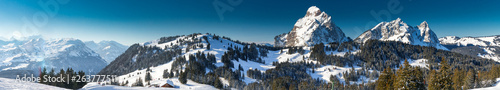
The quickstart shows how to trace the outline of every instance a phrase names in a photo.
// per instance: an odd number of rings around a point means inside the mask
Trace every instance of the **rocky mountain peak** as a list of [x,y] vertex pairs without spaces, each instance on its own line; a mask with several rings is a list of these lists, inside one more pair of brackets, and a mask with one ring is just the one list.
[[315,6],[311,6],[307,11],[306,15],[302,18],[299,19],[295,24],[293,29],[289,33],[285,33],[277,36],[275,38],[275,45],[278,46],[310,46],[315,44],[324,43],[339,42],[343,42],[348,41],[341,29],[337,26],[331,21],[331,16],[330,16],[324,12],[322,12],[319,8]]
[[375,39],[385,41],[397,41],[411,44],[415,45],[430,46],[440,49],[448,50],[445,47],[440,44],[439,45],[439,40],[436,35],[429,27],[429,26],[426,21],[422,22],[419,26],[416,27],[410,26],[405,23],[399,18],[396,18],[398,19],[388,22],[382,22],[373,28],[369,30],[368,30],[355,39],[358,42],[362,43],[368,41],[366,40]]
[[307,16],[317,16],[317,15],[321,14],[321,10],[317,7],[315,6],[311,6],[307,11],[306,17]]

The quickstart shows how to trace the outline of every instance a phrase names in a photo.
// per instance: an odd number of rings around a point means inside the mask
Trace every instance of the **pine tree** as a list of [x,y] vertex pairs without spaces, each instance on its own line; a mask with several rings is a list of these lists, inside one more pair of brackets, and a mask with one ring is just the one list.
[[312,68],[312,73],[315,73],[315,65],[313,63]]
[[341,83],[340,82],[338,78],[336,76],[332,75],[330,76],[330,80],[332,83],[332,87],[335,88],[339,88]]
[[482,72],[481,71],[477,71],[475,75],[476,75],[475,79],[474,83],[475,81],[474,86],[474,88],[477,88],[482,87],[482,83],[480,82],[484,81],[482,79]]
[[215,76],[214,86],[213,84],[214,87],[219,89],[223,88],[223,85],[218,76],[216,78]]
[[406,58],[402,67],[401,65],[397,71],[397,75],[396,80],[394,87],[396,89],[401,90],[405,90],[414,89],[409,87],[409,86],[411,82],[412,76],[410,76],[410,71],[411,65],[410,67],[408,60],[407,62]]
[[132,86],[141,86],[141,87],[145,85],[143,85],[143,81],[140,77],[137,81],[136,79],[136,83]]
[[474,88],[475,79],[475,77],[476,79],[475,74],[473,70],[469,70],[467,73],[467,75],[466,75],[464,80],[463,78],[463,82],[464,88],[462,89],[470,89]]
[[244,71],[244,70],[241,65],[240,63],[238,67],[239,71]]
[[208,43],[206,49],[209,50],[211,49],[211,45],[212,44]]
[[163,77],[162,75],[163,78],[168,78],[170,76],[169,73],[168,69],[165,69],[163,73]]
[[187,76],[186,72],[182,72],[181,70],[179,77],[179,80],[182,84],[186,84],[187,82]]
[[146,71],[145,80],[147,82],[153,79],[152,78],[152,77],[149,71]]
[[389,72],[391,72],[390,68],[385,68],[387,69],[384,69],[379,77],[380,78],[376,81],[376,85],[375,89],[378,90],[390,90],[389,87],[392,87],[392,81],[391,79],[392,73]]
[[453,88],[456,89],[461,89],[463,85],[463,80],[465,77],[463,71],[458,69],[459,68],[453,70],[453,75],[452,79],[453,83]]
[[47,76],[47,71],[45,67],[44,67],[42,71],[42,73],[41,71],[39,78],[40,76],[40,83],[44,84],[48,84],[45,82],[44,83],[45,79],[43,78],[46,74]]
[[391,75],[388,81],[392,81],[391,82],[387,82],[386,86],[390,86],[388,88],[388,90],[394,90],[394,86],[393,88],[394,83],[396,80],[396,76],[392,69],[388,69],[388,74],[390,74]]
[[438,87],[441,89],[449,90],[452,89],[452,83],[453,85],[451,78],[451,73],[449,63],[448,65],[447,60],[444,60],[444,57],[443,57],[440,64],[441,64],[441,66],[438,72],[437,78],[438,80]]
[[411,90],[425,90],[425,82],[424,84],[425,80],[424,82],[423,72],[422,72],[420,67],[414,67],[411,69],[411,73],[410,75],[411,77],[409,86]]
[[[56,76],[55,75],[55,72],[53,68],[52,68],[48,75],[52,77]],[[47,82],[49,86],[50,85],[55,85],[55,82]]]
[[427,78],[429,79],[427,79],[428,83],[428,90],[440,90],[440,87],[438,87],[437,73],[436,70],[431,70]]

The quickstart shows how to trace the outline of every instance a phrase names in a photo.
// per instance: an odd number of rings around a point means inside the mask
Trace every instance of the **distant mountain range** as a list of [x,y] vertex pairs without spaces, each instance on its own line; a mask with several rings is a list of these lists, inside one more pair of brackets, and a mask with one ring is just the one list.
[[464,37],[450,36],[439,38],[441,44],[446,46],[449,49],[454,52],[456,52],[464,54],[473,56],[477,56],[490,59],[497,61],[500,61],[500,35],[495,35],[497,36],[474,37]]
[[93,42],[95,41],[88,41],[84,42],[87,47],[88,47],[101,56],[107,63],[108,64],[114,60],[115,60],[115,58],[122,54],[128,47],[129,46],[126,46],[114,41],[101,41],[98,43]]
[[[40,69],[45,68],[50,71],[52,68],[56,71],[63,69],[71,68],[78,71],[83,71],[89,74],[95,74],[105,67],[109,62],[113,60],[108,58],[114,58],[125,50],[126,46],[120,44],[113,41],[104,41],[97,44],[92,44],[92,42],[85,43],[80,40],[71,38],[55,39],[46,40],[40,37],[33,37],[26,40],[22,40],[0,41],[0,62],[0,77],[4,77],[11,78],[21,74],[31,74],[38,75]],[[111,60],[107,62],[105,59]],[[91,46],[92,48],[87,47]]]

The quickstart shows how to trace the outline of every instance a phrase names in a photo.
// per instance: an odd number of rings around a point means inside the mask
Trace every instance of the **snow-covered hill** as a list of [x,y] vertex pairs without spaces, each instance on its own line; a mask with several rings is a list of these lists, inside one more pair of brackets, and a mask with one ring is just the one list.
[[[178,57],[187,57],[190,55],[195,55],[198,53],[213,54],[216,58],[215,66],[220,67],[225,64],[221,61],[223,54],[227,52],[229,47],[237,47],[241,50],[245,45],[235,42],[231,40],[208,34],[191,34],[193,35],[188,35],[168,37],[152,41],[137,44],[132,46],[123,54],[101,71],[99,74],[115,74],[119,75],[119,83],[128,82],[127,86],[130,86],[139,79],[145,80],[146,72],[147,67],[151,68],[151,75],[153,79],[163,79],[164,70],[172,70],[174,66],[173,65]],[[310,54],[309,47],[303,47],[305,51],[305,54],[295,53],[288,54],[289,49],[275,50],[268,50],[268,53],[264,56],[259,56],[263,62],[257,62],[249,60],[245,61],[240,59],[238,60],[231,60],[235,68],[231,69],[236,72],[240,64],[243,70],[241,72],[245,77],[242,81],[248,84],[259,80],[251,78],[246,75],[247,71],[251,69],[265,71],[277,67],[272,64],[274,62],[305,62],[318,63],[317,61],[309,59]],[[316,73],[308,72],[309,75],[313,78],[319,78],[322,80],[329,81],[330,75],[338,75],[339,79],[343,80],[343,78],[340,74],[351,69],[351,67],[340,67],[328,65],[316,68]],[[175,50],[176,48],[180,48],[182,53],[178,56],[175,57],[170,61],[162,63],[156,63],[158,61],[147,58],[140,58],[150,55],[164,55],[161,54],[170,50]],[[331,51],[326,53],[339,56],[344,56],[345,53],[349,52],[353,54],[357,53],[360,50],[356,50],[352,51],[344,51],[340,52],[336,51]],[[364,82],[373,82],[374,80],[370,81],[365,77],[364,81],[355,81],[351,82],[360,84]],[[199,47],[201,44],[203,48],[192,48],[193,45]],[[149,63],[140,63],[146,59]],[[182,65],[181,70],[184,70],[186,65]],[[360,67],[356,67],[356,71],[362,68]],[[208,44],[210,44],[210,49],[207,49]],[[157,59],[161,61],[165,59]],[[210,70],[206,70],[207,74]],[[224,78],[220,79],[224,82]],[[189,62],[188,57],[186,62]],[[208,39],[204,39],[205,36]],[[144,48],[150,48],[149,50]],[[152,66],[145,66],[147,65],[152,65]],[[144,80],[143,83],[147,83]],[[257,48],[258,50],[262,49]]]
[[169,84],[177,85],[173,88],[155,87],[134,87],[124,86],[108,85],[104,85],[93,82],[94,83],[89,83],[82,88],[80,89],[83,90],[158,90],[156,89],[161,90],[219,90],[212,86],[203,84],[200,84],[190,80],[188,80],[186,84],[181,84],[177,78],[171,78],[169,79],[152,80],[151,83],[151,84],[155,84],[162,85],[168,82],[170,82]]
[[[465,37],[449,36],[443,37],[439,39],[441,44],[447,46],[454,51],[461,53],[466,53],[469,55],[477,55],[477,56],[498,61],[500,61],[500,50],[499,52],[500,46],[500,35],[496,35],[498,36],[475,37]],[[472,51],[476,49],[472,48],[477,48],[482,50],[476,51]]]
[[81,70],[91,74],[95,74],[106,65],[106,62],[96,53],[90,49],[81,41],[77,39],[68,38],[62,39],[56,39],[46,40],[41,38],[37,38],[24,41],[8,41],[0,47],[0,76],[4,77],[8,77],[12,78],[19,74],[33,74],[38,75],[40,69],[45,67],[49,72],[52,67],[56,70],[71,68],[75,70],[80,71]]
[[113,61],[113,60],[124,52],[128,47],[128,46],[123,45],[115,41],[101,41],[98,43],[93,42],[95,41],[88,41],[84,42],[86,46],[93,50],[95,52],[99,54],[108,64]]
[[466,37],[448,36],[440,38],[439,39],[441,44],[445,45],[449,45],[466,46],[500,46],[500,35],[498,35],[496,36],[477,37]]
[[428,46],[435,47],[439,49],[448,50],[448,49],[440,44],[438,39],[436,35],[429,27],[428,23],[425,21],[416,27],[408,25],[399,18],[396,18],[398,19],[388,22],[382,22],[377,25],[371,29],[366,31],[355,39],[355,41],[360,42],[366,42],[367,40],[374,39],[384,41],[397,41],[407,43],[414,45]]
[[14,79],[0,78],[0,90],[66,90],[68,89],[53,86],[42,84],[30,82],[18,82]]
[[278,46],[310,46],[316,44],[323,43],[340,42],[344,42],[349,40],[338,26],[336,26],[332,20],[331,16],[330,16],[324,12],[321,11],[318,7],[314,6],[311,6],[307,11],[306,15],[302,18],[299,19],[295,24],[293,28],[289,33],[285,33],[277,36],[275,38],[275,45]]

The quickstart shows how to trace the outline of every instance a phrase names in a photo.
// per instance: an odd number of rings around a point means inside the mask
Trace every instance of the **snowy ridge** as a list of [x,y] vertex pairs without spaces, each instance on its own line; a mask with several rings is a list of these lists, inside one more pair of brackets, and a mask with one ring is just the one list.
[[[214,64],[218,67],[223,66],[223,64],[221,61],[221,57],[230,45],[240,47],[244,47],[244,45],[239,44],[226,39],[219,38],[219,40],[214,39],[213,35],[203,34],[194,36],[197,38],[189,38],[189,36],[180,36],[169,42],[159,43],[160,40],[157,40],[141,43],[138,45],[145,46],[153,46],[167,50],[173,46],[181,46],[183,54],[180,56],[187,57],[190,55],[195,54],[199,52],[213,54],[217,57],[217,62]],[[264,64],[256,62],[239,60],[240,61],[231,61],[234,63],[234,67],[241,65],[245,70],[241,72],[246,76],[246,72],[249,69],[268,70],[275,67],[271,65],[273,61],[278,61],[275,59],[266,60],[270,58],[275,58],[279,57],[279,51],[272,51],[268,53],[268,57],[262,59],[267,63]],[[208,42],[212,45],[210,51],[205,48],[199,48],[191,50],[186,52],[187,45],[183,45],[177,40],[187,41],[191,41],[194,39],[199,39],[201,40],[204,36],[208,38]],[[127,81],[129,82],[128,87],[135,83],[138,78],[144,79],[146,71],[146,69],[141,69],[119,76],[119,83]],[[163,71],[167,69],[171,71],[172,64],[175,60],[170,61],[170,62],[156,66],[150,67],[152,71],[151,74],[153,79],[162,79]],[[247,84],[255,81],[257,80],[247,77],[242,81],[245,81]],[[199,42],[205,46],[209,43],[204,40]],[[284,57],[282,60],[287,61]],[[187,61],[190,60],[186,57]],[[236,70],[235,68],[232,70]]]
[[448,50],[448,49],[440,44],[438,39],[436,35],[429,27],[427,22],[426,21],[422,22],[419,26],[415,27],[411,26],[408,25],[399,18],[396,18],[398,19],[388,22],[382,22],[377,25],[371,29],[366,31],[355,39],[355,41],[360,42],[366,42],[367,40],[374,39],[384,41],[395,41],[407,43],[414,45],[428,46],[437,48],[439,49]]
[[498,35],[496,36],[477,37],[465,37],[449,36],[443,37],[439,39],[441,44],[446,45],[454,46],[458,47],[473,46],[478,47],[483,50],[483,51],[487,53],[485,54],[478,53],[477,56],[498,61],[500,62],[500,51],[497,51],[497,49],[500,49],[500,36]]
[[275,45],[278,46],[310,46],[315,44],[324,43],[339,42],[343,42],[348,41],[348,39],[340,28],[334,24],[331,20],[331,16],[330,16],[324,12],[320,11],[319,7],[313,6],[308,9],[308,10],[306,14],[303,18],[300,18],[295,24],[292,30],[288,33],[282,34],[275,37]]
[[478,37],[463,37],[451,36],[447,36],[445,37],[439,38],[441,44],[445,45],[449,45],[466,46],[470,45],[477,46],[500,46],[500,36],[496,36]]

